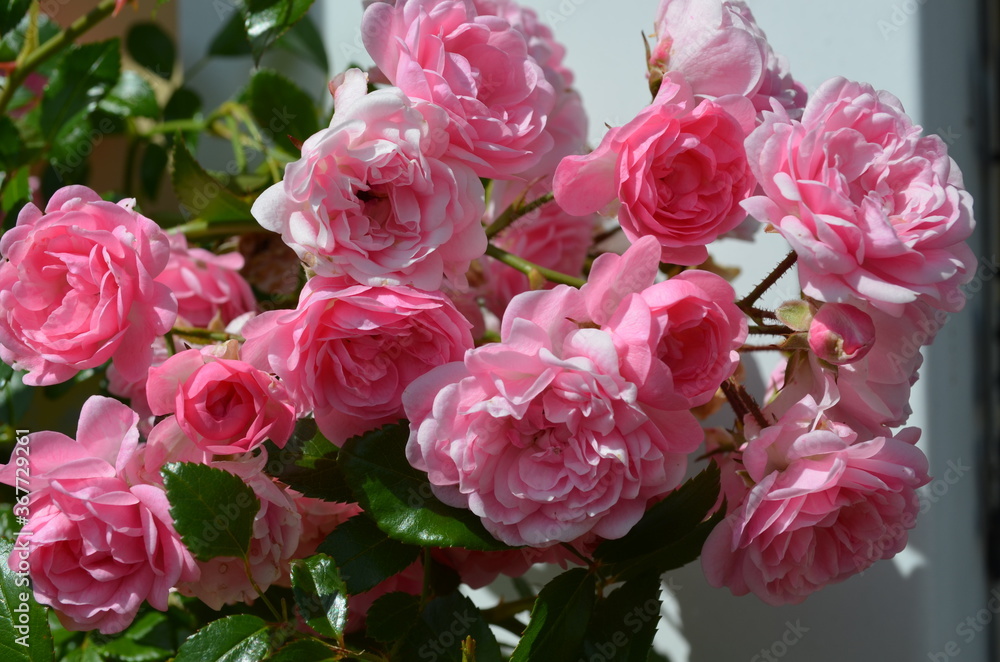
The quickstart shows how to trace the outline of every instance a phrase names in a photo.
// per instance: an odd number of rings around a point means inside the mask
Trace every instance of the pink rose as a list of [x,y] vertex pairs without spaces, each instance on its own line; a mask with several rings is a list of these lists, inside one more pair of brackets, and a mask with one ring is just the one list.
[[[550,202],[518,219],[494,238],[493,243],[500,248],[541,266],[571,275],[581,275],[599,218],[595,213],[585,217],[569,215],[554,202]],[[485,257],[481,260],[483,282],[478,289],[484,296],[486,307],[501,318],[509,301],[517,294],[531,290],[527,275],[491,258]],[[527,202],[547,193],[544,187],[535,186],[527,193],[522,186],[512,182],[494,181],[492,188],[490,207],[487,211],[487,224],[498,216],[521,195]]]
[[735,373],[740,361],[739,349],[747,338],[748,326],[745,316],[735,304],[735,293],[730,285],[719,276],[704,271],[690,270],[647,288],[631,299],[606,326],[612,332],[622,357],[622,373],[640,386],[640,400],[668,409],[686,409],[706,404],[714,395],[722,383]]
[[809,348],[821,359],[836,366],[855,362],[865,357],[874,344],[876,332],[871,317],[853,305],[832,303],[822,305],[811,321],[808,331]]
[[940,137],[922,136],[893,95],[839,77],[826,82],[809,101],[801,121],[790,120],[783,112],[767,113],[765,120],[745,141],[750,162],[764,194],[745,201],[744,208],[761,222],[772,224],[789,241],[798,256],[799,277],[804,294],[823,301],[847,303],[855,299],[867,300],[888,313],[900,315],[903,305],[920,299],[936,307],[953,312],[962,308],[965,299],[958,287],[973,277],[976,259],[965,242],[974,228],[971,197],[963,188],[962,176]]
[[169,249],[167,237],[154,222],[131,210],[135,200],[129,199],[116,204],[102,201],[94,191],[81,186],[67,186],[54,193],[44,213],[30,202],[20,212],[16,226],[0,237],[0,310],[0,359],[19,370],[26,370],[25,383],[36,387],[66,381],[83,369],[98,367],[110,358],[125,378],[139,379],[150,363],[154,338],[170,329],[176,314],[176,303],[167,287],[154,281],[167,264]]
[[661,0],[656,19],[657,42],[651,52],[649,67],[654,74],[681,73],[691,86],[695,95],[713,98],[735,95],[749,98],[757,111],[771,110],[772,98],[791,112],[801,111],[805,103],[806,90],[789,75],[786,60],[774,53],[763,32],[757,24],[748,6],[740,0]]
[[746,340],[748,327],[745,316],[735,304],[735,293],[730,285],[717,275],[698,270],[688,270],[666,281],[654,284],[659,266],[659,247],[653,238],[645,236],[620,256],[607,252],[596,259],[581,293],[587,309],[585,318],[611,333],[620,357],[622,375],[639,387],[638,400],[660,409],[688,409],[707,403],[726,379],[733,375],[740,361],[738,350]]
[[337,444],[353,435],[398,419],[402,411],[402,390],[433,367],[458,360],[473,345],[468,323],[443,294],[396,286],[376,287],[352,284],[343,279],[315,277],[304,286],[297,309],[266,312],[247,323],[243,333],[247,340],[242,349],[243,359],[261,369],[276,373],[302,411],[312,410],[322,433]]
[[550,177],[563,157],[580,153],[585,150],[588,130],[588,122],[580,95],[571,88],[574,78],[572,71],[566,67],[563,61],[566,51],[565,47],[556,41],[551,28],[541,21],[533,9],[520,6],[512,0],[473,0],[479,16],[498,16],[508,21],[512,27],[523,35],[527,43],[529,55],[537,62],[556,94],[556,99],[545,128],[554,140],[553,146],[536,165],[518,174],[519,179],[532,181],[540,177]]
[[481,223],[484,206],[483,185],[471,168],[443,155],[448,142],[436,134],[448,122],[445,112],[431,104],[411,102],[398,88],[382,89],[366,95],[367,83],[363,72],[353,68],[345,73],[335,93],[336,111],[330,126],[304,141],[301,158],[287,166],[284,180],[267,189],[254,204],[252,212],[263,227],[278,232],[312,270],[321,275],[347,275],[366,285],[409,284],[428,290],[439,289],[444,277],[462,288],[470,262],[486,251],[486,238]]
[[[263,472],[266,461],[266,453],[253,458],[245,456],[236,461],[212,462],[212,466],[240,477],[254,492],[260,503],[260,508],[255,517],[248,555],[251,576],[263,592],[274,583],[286,583],[290,569],[289,564],[298,545],[302,529],[301,517],[293,499],[287,491]],[[252,602],[259,594],[249,579],[242,559],[233,557],[217,557],[207,561],[197,561],[201,574],[199,581],[178,584],[178,591],[184,595],[197,597],[212,609],[219,610],[226,604],[241,602]]]
[[282,448],[291,435],[295,424],[295,407],[289,402],[284,386],[269,374],[233,358],[220,358],[196,349],[190,349],[176,354],[150,370],[146,392],[151,411],[156,415],[175,414],[180,428],[198,447],[210,452],[223,455],[248,452],[269,439]]
[[448,113],[449,154],[468,163],[480,177],[504,179],[533,167],[553,147],[553,138],[545,128],[555,103],[555,91],[529,50],[524,34],[501,17],[480,14],[472,0],[398,0],[394,5],[379,1],[366,8],[362,24],[363,42],[378,67],[392,84],[399,86],[408,97],[434,103]]
[[686,265],[700,264],[708,258],[707,244],[739,225],[747,215],[739,205],[752,192],[754,184],[742,145],[745,135],[743,124],[710,99],[697,103],[682,77],[664,79],[655,101],[625,126],[609,130],[597,149],[589,155],[565,157],[556,171],[554,185],[556,200],[569,214],[582,215],[601,210],[616,198],[621,202],[617,216],[626,236],[633,241],[646,235],[656,237],[662,248],[661,260]]
[[666,412],[639,405],[636,386],[620,374],[618,353],[610,333],[584,325],[587,313],[580,291],[560,285],[552,290],[518,295],[506,312],[499,342],[468,351],[463,362],[441,366],[414,382],[403,394],[404,407],[412,428],[406,455],[413,466],[427,473],[435,495],[447,504],[468,509],[480,517],[491,534],[509,544],[545,547],[593,534],[607,538],[621,538],[641,517],[649,501],[675,488],[683,477],[687,456],[702,439],[701,429],[689,412]]
[[[124,405],[112,399],[94,395],[83,404],[76,441],[58,432],[37,432],[28,437],[30,489],[29,518],[7,563],[13,572],[29,571],[37,602],[52,607],[65,627],[76,630],[98,630],[104,634],[120,632],[130,624],[144,601],[165,612],[170,589],[179,582],[197,580],[199,570],[174,529],[165,492],[161,486],[142,482],[139,478],[137,415]],[[11,463],[0,469],[0,482],[23,487],[24,468],[19,475],[16,459],[22,457],[16,449]]]
[[874,343],[868,353],[860,360],[839,367],[835,375],[839,399],[829,413],[833,419],[847,423],[860,432],[866,429],[870,434],[881,433],[885,427],[895,427],[905,424],[911,412],[909,403],[912,384],[917,380],[918,370],[922,363],[921,346],[930,344],[947,318],[947,314],[919,302],[905,306],[901,316],[894,317],[869,305],[861,308],[871,317],[874,327]]
[[914,445],[920,432],[912,427],[894,436],[882,436],[862,441],[848,426],[829,420],[811,397],[792,406],[776,423],[762,430],[748,417],[743,463],[749,479],[755,483],[743,502],[712,531],[702,551],[702,566],[710,584],[717,587],[726,586],[737,596],[752,592],[770,605],[801,603],[810,593],[868,568],[877,560],[890,558],[905,547],[908,530],[914,526],[918,509],[917,488],[929,482],[926,456]]
[[167,266],[156,280],[170,288],[178,303],[178,317],[186,323],[196,327],[207,328],[216,319],[224,326],[240,315],[257,310],[256,301],[249,285],[238,272],[244,265],[243,256],[236,252],[217,255],[202,248],[189,248],[183,234],[170,235],[171,251]]

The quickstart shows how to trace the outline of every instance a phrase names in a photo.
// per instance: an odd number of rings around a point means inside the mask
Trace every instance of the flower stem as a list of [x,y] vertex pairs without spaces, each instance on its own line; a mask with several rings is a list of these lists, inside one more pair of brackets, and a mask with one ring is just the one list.
[[761,428],[767,427],[768,424],[764,416],[757,403],[741,384],[737,383],[731,378],[723,382],[720,386],[741,423],[748,414],[751,415]]
[[745,297],[736,304],[741,308],[745,310],[753,306],[767,290],[779,280],[795,263],[797,259],[797,255],[793,250],[776,266],[774,270]]
[[554,200],[554,194],[550,192],[522,206],[518,200],[512,204],[496,219],[487,227],[486,232],[487,238],[491,239],[518,219],[546,204]]
[[749,325],[749,334],[766,335],[788,335],[794,332],[793,330],[786,326],[782,325]]
[[234,339],[241,342],[245,339],[240,335],[223,332],[217,332],[202,328],[186,327],[175,327],[171,330],[171,334],[175,334],[184,337],[198,338],[223,342]]
[[754,345],[745,345],[738,350],[739,352],[744,353],[764,351],[783,351],[783,347],[773,344],[771,345],[758,346]]
[[532,282],[539,277],[554,283],[564,284],[579,288],[585,284],[585,280],[546,268],[523,259],[489,243],[486,254],[511,267],[525,274]]
[[116,4],[115,0],[102,0],[98,6],[44,43],[38,48],[32,51],[10,74],[3,89],[0,93],[0,115],[4,114],[15,92],[31,73],[37,69],[40,65],[74,42],[77,38],[88,31],[112,13]]

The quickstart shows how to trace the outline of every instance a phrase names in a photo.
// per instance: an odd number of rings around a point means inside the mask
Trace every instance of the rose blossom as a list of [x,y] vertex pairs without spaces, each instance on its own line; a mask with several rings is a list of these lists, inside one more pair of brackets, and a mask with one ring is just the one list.
[[[58,432],[40,432],[29,435],[29,518],[17,543],[27,549],[27,562],[36,600],[53,608],[65,627],[77,630],[98,630],[104,634],[119,632],[131,624],[144,600],[158,610],[166,611],[169,591],[177,582],[197,580],[199,570],[174,529],[164,488],[139,480],[137,414],[111,397],[92,396],[82,405],[76,441]],[[13,486],[21,482],[15,461],[0,469],[0,481]],[[19,555],[12,553],[7,563],[13,571],[20,572]]]
[[152,412],[158,415],[175,414],[180,428],[200,448],[216,454],[230,454],[250,451],[269,439],[282,448],[291,435],[295,424],[295,408],[288,400],[284,386],[269,374],[235,358],[237,341],[230,341],[232,351],[220,357],[197,349],[187,350],[174,355],[149,372],[146,394]]
[[625,235],[632,241],[646,235],[655,237],[662,246],[661,260],[686,265],[700,264],[708,258],[707,244],[739,225],[747,215],[739,205],[755,187],[743,149],[744,125],[710,99],[697,102],[681,77],[666,77],[654,102],[627,124],[608,131],[598,148],[588,156],[564,158],[556,171],[554,183],[555,200],[570,214],[582,215],[601,210],[617,198],[621,203],[617,215]]
[[366,9],[362,24],[363,41],[374,62],[391,83],[400,87],[408,97],[434,103],[448,113],[449,154],[468,163],[480,177],[504,179],[533,167],[553,147],[553,138],[545,128],[555,103],[555,92],[538,63],[529,53],[524,34],[499,16],[481,15],[472,0],[398,0],[394,4],[375,2]]
[[806,90],[790,76],[785,59],[775,54],[747,5],[740,0],[661,0],[656,19],[657,42],[651,52],[649,65],[653,78],[673,71],[682,74],[691,86],[695,95],[716,98],[738,95],[750,99],[758,112],[771,109],[772,98],[792,113],[800,112],[805,103]]
[[816,590],[869,568],[876,560],[890,558],[906,547],[907,531],[914,526],[919,503],[915,490],[929,481],[926,456],[915,446],[920,431],[911,427],[895,435],[862,440],[848,426],[829,420],[810,396],[791,407],[777,422],[761,430],[748,415],[743,461],[748,476],[755,484],[744,501],[710,533],[702,552],[702,566],[710,584],[717,587],[728,586],[736,596],[752,592],[770,605],[799,603]]
[[735,291],[721,277],[705,271],[688,270],[664,282],[654,283],[659,265],[659,247],[654,239],[645,236],[620,256],[606,252],[595,260],[588,281],[580,290],[587,308],[586,318],[612,334],[620,359],[623,376],[639,386],[639,400],[659,409],[688,409],[702,405],[711,400],[721,383],[733,375],[739,363],[738,349],[746,340],[748,328],[745,316],[735,304]]
[[428,103],[415,104],[396,88],[383,89],[367,94],[367,79],[359,69],[351,69],[336,81],[335,113],[329,127],[308,138],[302,146],[302,158],[288,165],[283,180],[267,189],[254,204],[251,212],[263,227],[281,233],[282,238],[314,272],[321,275],[348,275],[360,282],[370,284],[410,284],[429,290],[440,288],[443,276],[462,287],[470,261],[484,254],[487,240],[480,223],[484,204],[483,185],[470,168],[443,155],[447,143],[435,134],[448,122],[444,111]]
[[579,92],[571,88],[574,78],[572,71],[566,67],[563,61],[566,51],[565,47],[556,41],[551,28],[541,21],[533,9],[521,6],[511,0],[473,0],[480,16],[489,15],[498,16],[508,21],[526,40],[529,54],[539,65],[556,94],[554,106],[546,124],[545,131],[551,135],[554,141],[553,147],[545,153],[536,165],[517,174],[519,179],[532,181],[540,177],[550,177],[563,157],[585,151],[588,128],[588,121]]
[[276,373],[302,411],[312,410],[322,433],[338,444],[353,435],[395,420],[402,411],[401,393],[408,384],[435,366],[457,360],[473,345],[468,323],[443,294],[398,286],[376,287],[353,284],[344,279],[315,277],[304,286],[296,310],[269,311],[251,320],[242,331],[247,340],[242,349],[242,358],[258,368]]
[[747,200],[743,207],[761,222],[772,224],[789,242],[797,254],[799,278],[804,294],[823,301],[844,303],[864,299],[891,314],[901,315],[903,305],[919,299],[947,311],[961,310],[965,299],[958,287],[972,278],[976,259],[965,242],[974,227],[971,196],[964,190],[960,171],[937,136],[920,136],[921,130],[905,114],[897,98],[868,86],[836,77],[823,84],[807,105],[801,121],[790,120],[783,112],[767,113],[763,123],[746,139],[747,154],[764,194]]
[[234,252],[217,255],[202,248],[189,248],[183,234],[170,235],[170,256],[166,267],[156,280],[170,288],[178,303],[178,317],[193,326],[207,328],[217,317],[224,326],[240,315],[256,310],[256,301],[249,285],[239,273],[245,262],[241,254]]
[[441,366],[417,380],[403,393],[404,407],[412,428],[406,455],[413,466],[427,473],[435,494],[447,504],[472,510],[495,537],[509,544],[542,547],[575,540],[590,533],[607,538],[621,538],[641,517],[649,500],[676,487],[683,476],[687,455],[701,442],[701,429],[689,412],[667,412],[639,405],[636,386],[621,375],[617,350],[610,333],[587,325],[587,309],[582,293],[564,285],[515,297],[503,318],[500,342],[470,350],[462,362]]
[[167,287],[154,281],[168,261],[168,238],[154,222],[133,211],[133,198],[116,203],[104,202],[94,191],[81,186],[69,186],[56,191],[43,212],[33,204],[27,204],[18,215],[17,225],[0,238],[0,351],[0,359],[19,370],[28,370],[23,382],[36,387],[69,380],[80,370],[97,367],[110,358],[125,378],[138,379],[150,364],[153,340],[173,326],[177,306]]

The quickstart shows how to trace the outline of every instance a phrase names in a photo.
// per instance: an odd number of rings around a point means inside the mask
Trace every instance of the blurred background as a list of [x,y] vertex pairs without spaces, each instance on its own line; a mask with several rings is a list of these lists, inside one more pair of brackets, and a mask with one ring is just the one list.
[[[1000,113],[997,95],[1000,66],[1000,3],[995,0],[845,0],[835,3],[788,0],[746,0],[776,51],[788,58],[793,74],[811,91],[835,75],[866,82],[897,95],[914,120],[946,141],[976,201],[978,228],[972,249],[981,260],[977,278],[966,287],[967,309],[952,319],[929,348],[913,395],[911,424],[924,429],[921,445],[930,458],[933,482],[923,490],[919,523],[905,552],[842,584],[832,586],[798,606],[772,609],[751,596],[740,598],[708,586],[697,563],[674,573],[665,582],[665,619],[657,638],[657,648],[673,662],[797,660],[811,661],[1000,661],[1000,594],[995,582],[1000,562],[998,452],[998,270],[1000,266],[997,213],[1000,190],[997,162]],[[652,33],[657,0],[518,0],[535,9],[564,45],[590,117],[590,143],[597,145],[607,127],[625,124],[650,100],[645,75],[642,33]],[[154,19],[175,33],[186,85],[200,97],[203,108],[214,108],[245,86],[253,65],[249,55],[206,59],[211,42],[230,19],[235,8],[229,0],[177,0],[158,7],[156,0],[144,0],[91,34],[86,40],[127,33],[130,23]],[[337,73],[351,64],[370,65],[360,41],[361,0],[318,0],[311,12],[330,56],[329,71]],[[760,235],[754,245],[727,240],[713,253],[717,261],[743,269],[735,288],[743,295],[788,252],[778,235]],[[269,52],[264,63],[293,78],[316,99],[326,99],[327,72],[292,53]],[[22,424],[31,429],[74,429],[77,412],[60,399],[60,409],[48,406],[40,393]],[[108,165],[91,172],[91,183],[96,189],[115,188],[118,181],[100,181],[119,172],[127,155],[116,137],[97,144],[94,161]],[[47,0],[53,18],[64,25],[94,5],[92,0]],[[225,168],[227,143],[205,139],[199,144],[198,159],[210,167]],[[784,279],[763,303],[773,306],[797,295],[794,279]],[[164,185],[156,202],[162,210],[177,205]],[[759,363],[756,374],[768,374],[777,356]]]

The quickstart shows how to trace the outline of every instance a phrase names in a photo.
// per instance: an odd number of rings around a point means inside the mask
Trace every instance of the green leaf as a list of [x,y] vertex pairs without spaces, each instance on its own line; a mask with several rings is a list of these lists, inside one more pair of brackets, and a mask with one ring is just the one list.
[[8,0],[7,2],[0,4],[0,34],[6,34],[14,29],[21,21],[25,16],[28,10],[31,0]]
[[124,70],[118,82],[105,98],[99,102],[98,107],[103,111],[119,117],[136,117],[159,118],[160,111],[154,91],[147,80],[134,71]]
[[0,118],[0,170],[10,173],[24,164],[25,156],[24,142],[17,127],[9,116],[5,115]]
[[180,648],[174,662],[255,662],[265,660],[270,650],[271,635],[267,623],[261,618],[250,615],[234,615],[210,623],[187,639]]
[[0,503],[0,537],[12,541],[15,539],[21,527],[16,518],[13,512],[13,503]]
[[281,648],[271,657],[267,658],[268,662],[330,662],[344,658],[335,657],[329,647],[319,641],[314,639],[295,641]]
[[366,631],[368,636],[383,643],[390,643],[404,638],[411,628],[420,617],[420,600],[418,596],[403,592],[393,592],[384,595],[375,600],[366,614]]
[[609,662],[647,662],[660,617],[661,604],[659,574],[648,573],[619,587],[605,599],[599,601],[586,633],[582,648],[582,659],[600,659]]
[[100,646],[99,652],[103,657],[122,662],[157,662],[165,660],[173,655],[172,651],[152,646],[145,645],[128,638],[116,638]]
[[291,27],[302,18],[312,5],[314,0],[248,0],[244,16],[244,24],[255,62],[259,63],[262,54],[280,37]]
[[335,561],[349,594],[354,595],[370,590],[382,581],[398,573],[413,563],[419,557],[419,549],[389,538],[368,518],[363,515],[358,515],[337,526],[318,547],[318,552],[328,555]]
[[187,87],[180,87],[173,92],[164,109],[164,120],[169,121],[183,119],[192,119],[199,113],[202,107],[203,103],[200,96],[193,90]]
[[239,476],[205,465],[190,463],[170,463],[161,470],[176,529],[186,546],[199,559],[204,561],[221,556],[243,558],[248,554],[254,519],[260,508],[260,503],[254,492]]
[[182,141],[175,140],[173,145],[171,178],[174,190],[180,203],[182,213],[187,217],[198,217],[210,222],[238,221],[252,219],[250,205],[230,191],[219,181],[203,169],[196,161]]
[[[456,592],[448,596],[436,598],[427,604],[418,621],[411,629],[402,648],[402,662],[414,662],[433,659],[439,662],[462,662],[461,642],[469,635],[476,641],[477,662],[501,662],[500,648],[493,634],[478,608],[468,597]],[[571,659],[555,655],[548,661]]]
[[95,647],[89,646],[85,648],[78,648],[73,650],[64,657],[60,662],[102,662],[102,658]]
[[14,573],[8,566],[7,560],[13,554],[16,559],[27,559],[27,549],[16,548],[13,542],[7,539],[0,539],[0,658],[7,662],[45,662],[54,660],[53,643],[46,610],[35,601],[29,583],[28,574]]
[[447,506],[435,498],[426,475],[411,466],[405,458],[405,447],[409,434],[407,424],[396,424],[383,427],[347,441],[340,452],[340,466],[355,496],[362,507],[388,535],[401,541],[422,546],[461,547],[472,550],[496,550],[510,548],[491,536],[471,511]]
[[25,204],[31,201],[30,178],[29,168],[22,168],[20,171],[3,173],[8,179],[3,189],[3,193],[0,199],[0,210],[3,216],[3,231],[8,230],[16,224],[18,214]]
[[329,68],[329,62],[322,36],[309,15],[306,15],[297,23],[282,37],[278,40],[275,46],[317,66],[324,74],[328,74]]
[[145,195],[153,201],[157,198],[161,181],[169,160],[167,150],[155,143],[147,143],[144,150],[139,169],[140,181]]
[[593,613],[596,600],[596,576],[582,568],[576,568],[561,574],[548,583],[540,592],[532,610],[529,623],[509,662],[545,662],[556,659],[575,660],[579,655],[588,624]]
[[265,471],[306,496],[333,502],[348,503],[355,499],[337,462],[339,449],[320,433],[313,419],[299,419],[290,439],[282,449],[268,444],[268,461]]
[[324,554],[318,554],[306,559],[293,561],[291,565],[291,580],[297,606],[302,617],[309,626],[324,636],[336,638],[342,637],[347,618],[347,590],[334,561]]
[[703,531],[703,521],[716,502],[720,487],[720,472],[714,461],[706,469],[650,508],[640,521],[623,538],[603,542],[595,552],[595,558],[609,564],[617,564],[623,567],[638,561],[653,562],[649,567],[658,567],[654,561],[662,556],[663,563],[673,567],[663,567],[660,573],[677,566],[663,552],[693,533]]
[[244,16],[240,10],[232,13],[230,18],[216,34],[209,46],[208,55],[226,57],[250,55],[252,52],[244,24]]
[[70,47],[60,65],[53,73],[42,98],[39,125],[42,137],[47,145],[52,146],[51,159],[58,162],[81,157],[82,145],[90,140],[89,115],[116,84],[119,78],[121,67],[120,44],[118,38],[105,41]]
[[126,37],[126,47],[130,56],[140,65],[163,79],[168,80],[172,77],[176,54],[176,50],[172,39],[158,24],[151,22],[133,24]]
[[318,114],[311,98],[293,82],[273,70],[261,69],[255,73],[242,96],[257,123],[266,134],[270,134],[275,143],[283,150],[291,154],[298,154],[299,150],[288,137],[289,135],[301,142],[319,130]]

